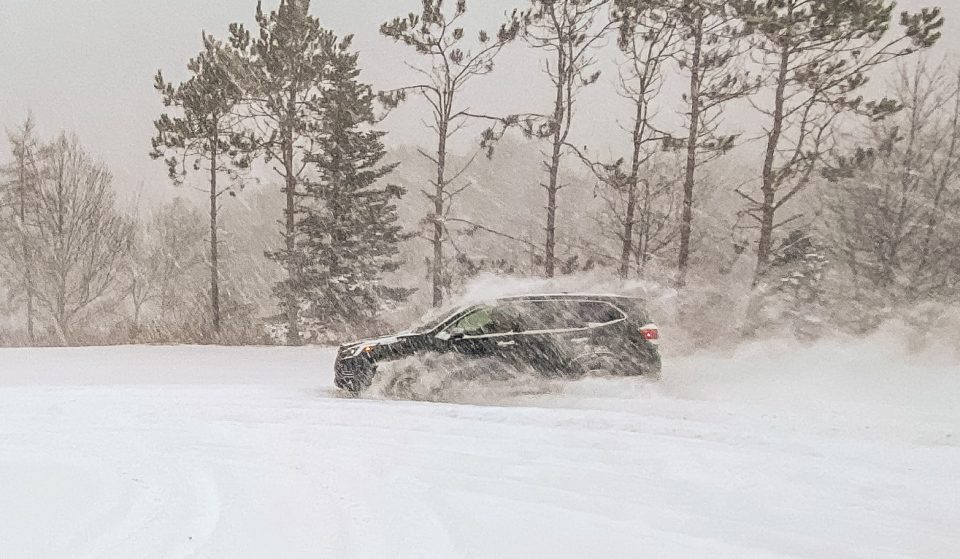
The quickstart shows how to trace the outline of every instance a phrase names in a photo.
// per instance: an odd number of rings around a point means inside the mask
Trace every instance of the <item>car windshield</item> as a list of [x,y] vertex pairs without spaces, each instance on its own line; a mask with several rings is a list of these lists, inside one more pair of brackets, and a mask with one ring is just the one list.
[[434,309],[425,314],[421,319],[420,324],[411,331],[414,333],[420,334],[429,332],[435,329],[461,312],[463,308],[458,308],[453,310],[447,309]]

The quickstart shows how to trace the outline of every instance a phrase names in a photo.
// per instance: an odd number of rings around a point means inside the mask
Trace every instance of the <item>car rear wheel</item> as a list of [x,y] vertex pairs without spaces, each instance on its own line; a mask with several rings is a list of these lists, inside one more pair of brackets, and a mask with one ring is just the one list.
[[579,361],[578,371],[580,376],[613,376],[619,374],[619,362],[613,354],[607,353],[600,353],[582,357]]
[[647,363],[626,362],[612,353],[598,353],[578,359],[579,366],[575,368],[581,376],[596,376],[600,377],[623,376],[639,376],[655,380],[660,380],[660,359]]

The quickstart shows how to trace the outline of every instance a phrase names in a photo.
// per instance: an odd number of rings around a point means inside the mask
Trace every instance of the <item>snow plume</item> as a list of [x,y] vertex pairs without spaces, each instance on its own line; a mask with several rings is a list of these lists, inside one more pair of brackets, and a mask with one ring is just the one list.
[[784,433],[808,433],[831,437],[854,437],[860,440],[901,441],[924,446],[943,447],[960,446],[960,355],[949,337],[917,348],[912,327],[891,322],[872,335],[860,338],[836,337],[805,344],[788,338],[774,338],[742,344],[732,351],[710,351],[665,357],[661,383],[635,377],[589,378],[570,380],[543,377],[530,370],[519,370],[493,360],[470,360],[464,357],[432,355],[386,364],[365,398],[455,404],[568,410],[586,410],[592,413],[642,414],[651,429],[663,422],[686,420],[697,415],[703,423],[735,423],[745,436],[759,429]]
[[[639,279],[625,280],[613,278],[603,270],[562,276],[548,279],[485,274],[480,274],[466,285],[462,291],[452,297],[442,313],[454,308],[509,296],[551,293],[575,293],[608,294],[636,297],[644,300],[650,316],[660,327],[663,336],[670,339],[671,343],[664,347],[666,351],[688,353],[704,347],[733,347],[736,343],[750,297],[749,290],[734,282],[701,281],[693,277],[681,297],[677,290],[666,283]],[[396,329],[403,329],[409,326],[412,316],[397,317]],[[432,310],[427,316],[438,316],[438,311]]]
[[774,402],[782,406],[806,406],[812,403],[834,402],[880,404],[887,406],[914,408],[919,412],[932,406],[947,410],[960,403],[960,356],[955,341],[945,331],[940,338],[930,333],[924,342],[915,328],[901,322],[889,322],[872,334],[864,337],[836,336],[809,343],[783,338],[773,338],[745,343],[730,352],[705,352],[677,358],[665,365],[664,390],[667,394],[688,399]]
[[545,378],[528,369],[513,367],[495,359],[470,359],[457,355],[428,354],[382,364],[373,385],[365,396],[373,398],[470,404],[501,404],[520,396],[552,393],[561,389],[559,383]]
[[490,274],[482,274],[478,276],[467,285],[463,293],[453,300],[458,304],[473,303],[507,296],[546,293],[605,293],[641,297],[653,302],[667,301],[675,297],[676,293],[674,289],[652,282],[641,280],[630,280],[626,281],[613,279],[606,273],[595,273],[585,272],[577,274],[551,278],[528,278]]
[[[462,292],[451,298],[447,309],[509,296],[545,293],[585,293],[623,295],[642,299],[652,319],[661,328],[664,355],[684,355],[715,350],[733,351],[746,343],[762,343],[765,339],[790,339],[796,333],[790,324],[772,319],[752,306],[766,306],[768,311],[777,305],[776,299],[763,289],[754,289],[737,274],[718,278],[691,277],[681,293],[662,277],[659,281],[637,279],[619,280],[602,271],[593,271],[547,279],[485,274],[479,275],[466,285]],[[902,339],[913,350],[922,349],[927,343],[936,344],[952,340],[953,346],[960,347],[960,305],[935,301],[916,304],[905,308],[877,308],[874,313],[878,327],[868,331],[868,324],[854,329],[823,321],[809,340],[838,338],[841,330],[852,332],[881,332],[896,328],[908,328],[913,332]],[[852,313],[841,302],[833,304],[832,313],[838,316]],[[847,336],[851,341],[860,338]]]
[[[666,414],[681,402],[718,409],[747,406],[768,418],[816,417],[824,431],[843,424],[890,434],[917,424],[960,423],[960,309],[927,309],[931,318],[922,330],[915,325],[920,309],[908,320],[889,321],[872,333],[862,337],[827,332],[817,341],[800,341],[778,333],[745,340],[738,336],[734,320],[724,328],[720,316],[727,311],[706,304],[698,311],[714,331],[730,343],[699,346],[676,316],[675,293],[669,289],[645,283],[605,284],[581,275],[553,280],[521,280],[499,277],[479,278],[457,302],[474,302],[515,294],[564,291],[621,293],[645,297],[663,333],[664,368],[661,383],[650,383],[641,378],[588,378],[575,381],[544,378],[529,370],[517,370],[496,361],[433,355],[385,364],[369,396],[375,398],[455,403],[626,411],[661,408]],[[948,430],[913,434],[925,441],[943,441]],[[921,415],[931,421],[918,421]]]

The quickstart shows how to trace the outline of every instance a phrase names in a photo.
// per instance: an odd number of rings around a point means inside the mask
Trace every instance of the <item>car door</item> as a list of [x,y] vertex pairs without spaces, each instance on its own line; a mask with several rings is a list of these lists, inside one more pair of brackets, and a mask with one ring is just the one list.
[[567,358],[563,350],[563,344],[559,342],[559,337],[570,331],[574,324],[567,311],[566,302],[562,300],[547,299],[543,300],[528,300],[521,303],[522,313],[523,332],[517,336],[517,346],[515,350],[515,359],[533,368],[546,376],[564,376]]
[[605,302],[574,299],[555,299],[531,300],[526,302],[527,310],[525,318],[526,328],[522,335],[518,351],[526,361],[548,376],[577,376],[581,371],[577,364],[578,360],[603,352],[605,343],[601,336],[605,325],[623,318],[623,314]]
[[517,335],[520,328],[515,315],[510,308],[496,305],[486,305],[474,309],[455,323],[448,331],[451,347],[458,354],[473,357],[488,357],[508,359],[518,346]]

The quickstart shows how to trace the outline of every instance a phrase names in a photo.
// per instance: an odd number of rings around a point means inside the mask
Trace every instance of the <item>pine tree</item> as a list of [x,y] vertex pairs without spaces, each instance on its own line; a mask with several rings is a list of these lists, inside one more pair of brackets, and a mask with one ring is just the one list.
[[724,154],[734,147],[737,135],[721,133],[723,111],[730,102],[748,95],[756,90],[756,81],[751,79],[748,73],[737,68],[737,60],[743,50],[743,31],[740,24],[730,12],[728,0],[656,0],[654,3],[667,10],[678,26],[680,45],[675,54],[678,65],[687,75],[687,91],[684,95],[685,137],[668,140],[668,147],[684,152],[686,157],[684,173],[677,270],[677,285],[683,288],[687,279],[691,257],[699,170],[712,159]]
[[599,191],[599,195],[605,202],[601,217],[603,229],[611,231],[619,244],[619,275],[623,280],[629,277],[634,256],[641,271],[654,252],[671,244],[654,238],[664,231],[669,215],[654,216],[664,197],[670,198],[669,184],[652,185],[652,161],[669,136],[657,126],[655,102],[663,87],[664,67],[675,56],[678,42],[677,22],[672,13],[661,5],[645,0],[614,0],[612,18],[619,24],[617,44],[624,58],[618,82],[618,94],[630,102],[632,113],[628,128],[622,127],[630,133],[630,156],[607,164],[591,157],[571,143],[568,147],[573,150],[606,188]]
[[629,170],[625,183],[614,183],[624,209],[617,213],[619,219],[621,247],[620,258],[620,277],[626,280],[629,276],[631,258],[638,251],[641,271],[652,254],[650,241],[655,228],[652,223],[656,220],[652,206],[664,191],[652,187],[650,177],[641,178],[641,168],[648,167],[645,174],[650,174],[649,164],[655,153],[654,145],[664,140],[665,135],[653,121],[656,113],[654,102],[662,90],[663,80],[663,68],[675,52],[677,45],[677,23],[672,13],[659,6],[637,6],[634,2],[620,0],[614,2],[615,9],[614,16],[620,23],[618,47],[626,59],[626,71],[620,73],[620,95],[630,100],[634,111],[631,132],[632,145]]
[[450,239],[450,224],[460,221],[450,216],[455,198],[471,185],[455,185],[456,181],[466,173],[482,149],[490,149],[489,144],[497,134],[491,129],[485,131],[479,150],[462,166],[454,169],[448,160],[448,143],[473,120],[493,120],[508,127],[516,117],[505,119],[476,114],[462,104],[463,92],[474,78],[487,75],[493,71],[495,60],[504,47],[515,39],[519,31],[519,21],[513,13],[494,36],[483,30],[478,31],[473,45],[463,26],[467,11],[467,0],[458,0],[452,9],[446,9],[443,0],[422,0],[422,12],[396,18],[381,25],[381,34],[398,42],[414,48],[417,53],[427,58],[426,69],[411,65],[422,77],[419,83],[384,93],[380,98],[389,106],[394,106],[405,99],[408,92],[414,92],[427,102],[431,109],[432,123],[426,125],[435,136],[436,150],[429,153],[423,149],[417,152],[435,168],[435,177],[428,188],[420,189],[431,207],[423,222],[429,229],[427,236],[433,253],[429,261],[433,306],[441,306],[444,296],[444,288],[451,282],[445,271],[445,245]]
[[298,345],[302,342],[299,321],[305,286],[302,275],[306,257],[298,245],[297,228],[298,207],[305,194],[305,181],[310,159],[318,154],[319,141],[324,136],[322,93],[330,76],[328,54],[334,50],[337,40],[332,32],[321,27],[319,20],[310,15],[310,0],[281,0],[278,9],[265,14],[259,1],[256,12],[258,32],[254,38],[243,24],[230,24],[231,42],[241,58],[234,72],[234,79],[244,87],[245,115],[255,136],[256,147],[283,180],[282,190],[285,200],[281,250],[267,254],[285,268],[286,278],[274,287],[285,317],[288,344]]
[[171,179],[177,184],[183,183],[188,170],[197,171],[206,170],[208,177],[210,254],[210,309],[212,328],[216,335],[221,329],[219,245],[218,235],[219,201],[224,194],[234,195],[234,187],[217,182],[220,174],[226,173],[235,179],[237,171],[249,165],[250,140],[239,128],[235,108],[244,94],[232,76],[230,53],[217,41],[209,36],[203,35],[204,50],[187,64],[192,78],[178,85],[166,82],[159,71],[155,77],[155,88],[162,95],[165,106],[177,108],[181,112],[179,116],[162,115],[155,123],[157,134],[152,140],[153,148],[151,155],[154,159],[163,158],[168,166]]
[[550,113],[539,126],[527,126],[527,133],[548,141],[550,148],[542,164],[547,173],[546,181],[541,185],[547,193],[544,254],[544,275],[549,278],[555,276],[557,267],[556,246],[557,218],[559,206],[558,196],[564,185],[559,177],[564,154],[571,146],[569,140],[576,101],[583,89],[596,83],[600,77],[600,71],[594,71],[596,60],[593,56],[598,44],[616,21],[600,17],[610,8],[611,0],[531,0],[531,7],[522,14],[524,24],[522,35],[531,47],[548,53],[544,68],[550,79],[555,96]]
[[374,102],[376,98],[369,85],[359,82],[358,54],[350,52],[351,37],[347,37],[329,51],[330,78],[320,100],[325,111],[319,124],[323,131],[314,154],[308,160],[312,172],[305,184],[305,196],[298,210],[297,232],[303,269],[301,278],[305,299],[302,314],[305,323],[321,329],[337,326],[342,329],[361,328],[373,323],[387,304],[405,299],[411,291],[389,286],[383,276],[400,268],[398,244],[406,238],[399,225],[395,202],[404,192],[399,186],[382,183],[382,179],[395,170],[396,164],[382,164],[385,150],[382,140],[385,133],[375,130]]
[[[686,281],[692,249],[692,239],[698,170],[712,159],[724,154],[733,148],[737,135],[720,133],[723,110],[728,103],[748,95],[756,89],[756,81],[736,66],[743,49],[743,30],[723,0],[612,0],[612,18],[619,26],[618,46],[627,59],[627,71],[621,73],[620,94],[630,100],[634,110],[632,126],[632,154],[625,172],[616,165],[601,166],[590,164],[599,179],[621,195],[623,208],[612,208],[618,215],[621,242],[620,261],[621,278],[629,274],[631,255],[637,252],[635,243],[640,241],[641,263],[649,256],[647,242],[652,229],[650,203],[662,193],[651,191],[649,182],[641,178],[641,168],[650,161],[655,152],[651,148],[655,145],[685,154],[682,206],[680,214],[677,284],[682,287]],[[682,137],[675,137],[657,128],[653,121],[656,112],[651,105],[661,89],[663,68],[672,58],[688,76],[688,92],[683,96],[685,124]],[[572,2],[580,14],[586,14],[588,2]],[[577,50],[568,50],[565,59],[574,60]],[[583,34],[579,39],[585,46],[589,35]],[[579,153],[577,147],[566,142],[567,147]],[[560,10],[559,4],[550,8]]]
[[778,279],[772,287],[771,298],[775,298],[779,309],[779,320],[788,324],[796,337],[803,339],[813,339],[821,336],[821,325],[824,314],[824,278],[829,262],[825,255],[825,249],[807,232],[800,230],[793,230],[784,238],[778,251],[778,256],[771,264],[771,274]]

